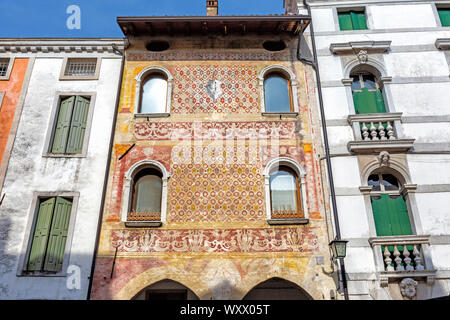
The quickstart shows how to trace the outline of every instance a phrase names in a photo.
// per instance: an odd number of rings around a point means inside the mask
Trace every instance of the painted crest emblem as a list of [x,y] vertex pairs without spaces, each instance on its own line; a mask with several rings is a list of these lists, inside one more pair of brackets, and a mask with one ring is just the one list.
[[223,92],[221,87],[222,83],[221,81],[215,80],[209,80],[207,85],[206,87],[208,95],[214,100],[216,100],[221,96]]

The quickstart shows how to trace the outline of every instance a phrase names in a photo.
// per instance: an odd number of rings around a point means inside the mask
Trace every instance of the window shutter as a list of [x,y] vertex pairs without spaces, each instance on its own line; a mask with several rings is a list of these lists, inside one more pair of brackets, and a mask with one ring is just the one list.
[[378,91],[375,91],[375,95],[376,111],[378,113],[386,113],[386,107],[385,107],[383,95],[381,91],[380,90],[376,90]]
[[412,231],[408,213],[405,201],[401,196],[395,199],[389,198],[389,203],[391,212],[393,212],[391,222],[392,220],[392,230],[394,235],[411,235]]
[[367,29],[366,19],[365,16],[364,12],[355,12],[351,11],[350,14],[353,27],[354,30],[360,30]]
[[41,202],[39,207],[39,211],[36,224],[31,248],[28,263],[27,270],[32,271],[40,271],[42,268],[46,251],[49,234],[52,219],[53,211],[55,204],[55,198],[52,198]]
[[386,197],[389,198],[389,196],[385,194],[381,194],[381,198],[377,200],[373,197],[371,197],[371,201],[377,236],[387,236],[392,235],[392,231],[390,223],[389,211]]
[[450,26],[450,8],[445,8],[441,9],[438,9],[438,13],[440,18],[441,24],[443,26]]
[[338,16],[340,28],[340,30],[351,30],[353,29],[351,17],[349,12],[345,12],[347,13],[339,13]]
[[373,113],[377,113],[377,107],[376,92],[372,91],[368,91],[368,89],[363,87],[361,92],[353,92],[353,97],[355,108],[356,113],[359,114]]
[[56,127],[53,140],[52,153],[65,153],[66,146],[69,133],[72,114],[73,107],[75,99],[75,97],[71,97],[61,101],[58,116]]
[[90,102],[89,100],[80,96],[75,97],[75,101],[72,119],[70,126],[70,132],[67,145],[67,153],[72,154],[78,154],[82,152],[83,142],[85,134]]
[[72,202],[61,197],[57,197],[55,207],[49,238],[44,270],[57,272],[62,270],[62,265],[64,257],[65,247],[69,225],[70,217],[72,206]]

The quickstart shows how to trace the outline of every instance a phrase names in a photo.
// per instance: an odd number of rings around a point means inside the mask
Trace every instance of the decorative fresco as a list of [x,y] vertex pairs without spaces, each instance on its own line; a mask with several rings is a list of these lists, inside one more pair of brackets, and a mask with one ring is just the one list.
[[318,243],[317,236],[312,232],[312,228],[306,227],[280,228],[273,229],[269,228],[257,229],[250,228],[246,229],[211,229],[189,230],[138,230],[134,229],[130,230],[113,230],[111,235],[112,241],[112,246],[111,251],[117,250],[120,253],[145,253],[158,252],[163,253],[186,252],[277,252],[297,252],[310,253],[318,248]]
[[173,103],[170,111],[175,114],[218,113],[255,113],[260,111],[258,99],[259,93],[257,79],[257,71],[256,67],[245,65],[238,66],[210,65],[201,64],[203,65],[183,66],[179,66],[171,68],[171,72],[174,78],[173,85]]
[[156,122],[147,121],[134,123],[134,134],[137,140],[164,140],[195,139],[193,140],[206,139],[214,140],[221,139],[292,139],[296,130],[296,122],[292,121],[286,121],[282,122],[278,121],[242,122],[171,122]]

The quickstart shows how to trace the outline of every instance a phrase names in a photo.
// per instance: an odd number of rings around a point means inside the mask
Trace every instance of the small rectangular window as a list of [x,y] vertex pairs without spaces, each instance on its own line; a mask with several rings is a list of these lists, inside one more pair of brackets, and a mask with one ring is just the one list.
[[437,8],[442,27],[446,27],[450,26],[450,7],[448,8]]
[[62,268],[69,225],[72,206],[72,199],[60,197],[52,197],[50,198],[41,198],[39,202],[37,215],[30,248],[28,260],[26,264],[26,270],[32,272],[47,272],[54,273],[61,272]]
[[347,10],[349,11],[344,11],[338,12],[338,16],[340,28],[340,30],[361,30],[368,29],[367,26],[366,21],[365,14],[364,10]]
[[61,99],[58,110],[56,122],[54,130],[53,139],[50,152],[54,154],[81,154],[86,130],[90,104],[90,100],[81,96],[72,96]]
[[0,61],[0,77],[6,77],[8,72],[9,62],[10,64],[10,59],[6,58],[1,58]]
[[96,72],[97,58],[69,58],[67,62],[65,71],[64,76],[82,77],[89,76],[94,76]]

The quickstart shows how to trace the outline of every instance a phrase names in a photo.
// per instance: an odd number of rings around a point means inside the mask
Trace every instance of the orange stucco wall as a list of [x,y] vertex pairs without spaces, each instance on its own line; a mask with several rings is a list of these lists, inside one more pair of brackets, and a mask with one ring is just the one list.
[[25,58],[16,58],[11,72],[10,79],[7,81],[0,81],[0,92],[4,92],[4,96],[0,108],[0,166],[2,165],[1,161],[2,161],[13,121],[20,95],[29,59]]

